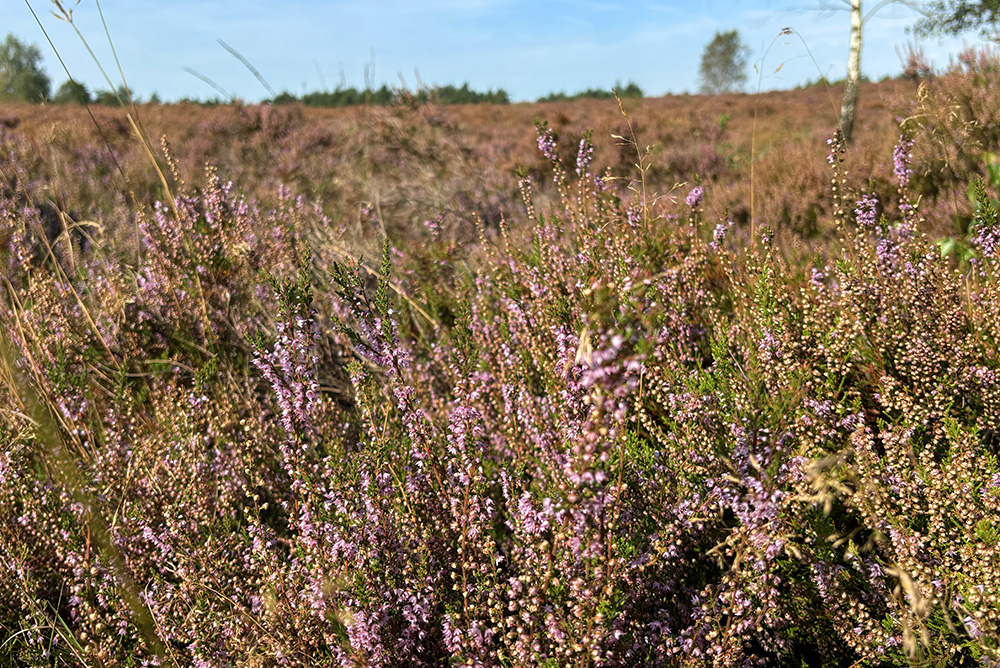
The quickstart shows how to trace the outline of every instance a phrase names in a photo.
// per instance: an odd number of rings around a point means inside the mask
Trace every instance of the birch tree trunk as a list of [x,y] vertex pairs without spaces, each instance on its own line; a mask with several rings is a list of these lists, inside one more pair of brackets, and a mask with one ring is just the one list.
[[850,142],[855,116],[859,91],[860,75],[860,59],[862,43],[862,29],[863,25],[861,0],[850,0],[851,22],[851,29],[850,46],[847,77],[840,116],[840,124],[845,140]]

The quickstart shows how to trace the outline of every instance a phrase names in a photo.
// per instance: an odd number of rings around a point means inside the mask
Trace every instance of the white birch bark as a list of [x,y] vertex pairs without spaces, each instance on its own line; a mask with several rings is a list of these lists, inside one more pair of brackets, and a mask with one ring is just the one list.
[[840,125],[846,141],[850,141],[854,122],[857,104],[861,71],[860,70],[860,59],[862,43],[862,31],[863,25],[861,0],[850,0],[851,28],[850,46],[847,76],[840,117]]

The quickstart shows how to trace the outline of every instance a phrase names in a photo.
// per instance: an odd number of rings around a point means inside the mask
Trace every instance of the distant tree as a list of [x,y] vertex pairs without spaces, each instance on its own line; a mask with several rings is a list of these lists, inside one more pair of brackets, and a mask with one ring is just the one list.
[[1000,0],[934,0],[925,7],[925,17],[915,25],[917,33],[924,35],[956,35],[971,31],[977,31],[982,35],[996,33],[1000,27]]
[[300,100],[294,94],[284,90],[283,92],[275,96],[269,100],[270,103],[278,105],[291,104],[298,102]]
[[91,103],[91,97],[89,92],[84,84],[71,80],[67,80],[58,88],[53,98],[53,102],[60,104],[74,104],[85,105]]
[[632,80],[623,85],[619,80],[612,88],[606,89],[586,89],[573,94],[568,94],[564,92],[552,92],[542,97],[538,98],[537,102],[575,101],[581,99],[595,99],[606,100],[613,99],[614,93],[621,99],[640,99],[644,97],[644,90]]
[[558,92],[551,92],[546,95],[539,97],[536,101],[540,103],[563,101],[573,99],[572,97],[563,91]]
[[738,31],[734,29],[726,32],[716,32],[713,38],[705,48],[702,55],[699,73],[701,92],[712,94],[738,91],[744,87],[748,76],[746,70],[750,53],[749,48],[741,42]]
[[9,33],[0,47],[0,98],[29,102],[41,102],[49,97],[51,83],[41,66],[41,53],[37,46],[25,44]]
[[495,91],[489,90],[485,92],[479,92],[471,89],[468,83],[464,83],[460,88],[449,84],[426,92],[426,96],[419,96],[443,105],[454,104],[477,104],[481,103],[504,104],[509,103],[509,95],[502,89]]
[[639,85],[632,81],[630,81],[623,86],[620,82],[617,82],[614,88],[620,99],[640,99],[644,97],[644,91]]
[[[99,90],[93,94],[93,102],[100,105],[113,106],[120,106],[127,105],[129,100],[128,93],[123,85],[119,85],[116,91]],[[133,99],[136,104],[140,103],[138,96],[133,95]]]
[[[308,92],[299,97],[285,91],[269,101],[274,104],[289,104],[299,102],[310,107],[340,107],[360,105],[386,106],[400,104],[402,99],[399,92],[384,84],[378,89],[368,88],[361,90],[351,87],[341,86],[334,90]],[[481,92],[471,89],[466,82],[460,88],[451,84],[429,89],[425,88],[413,93],[410,99],[415,102],[423,104],[432,103],[445,105],[454,104],[508,104],[510,100],[507,91],[500,89]]]

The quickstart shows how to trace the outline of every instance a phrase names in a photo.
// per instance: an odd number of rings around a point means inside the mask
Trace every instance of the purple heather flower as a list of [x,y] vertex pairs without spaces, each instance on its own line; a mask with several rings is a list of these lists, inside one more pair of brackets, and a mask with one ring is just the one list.
[[977,620],[971,616],[966,616],[963,621],[970,636],[974,639],[979,639],[983,634],[982,628]]
[[539,127],[538,147],[544,156],[550,160],[557,160],[557,155],[556,150],[557,146],[555,137],[553,132],[549,127],[543,130]]
[[770,330],[765,330],[761,341],[758,348],[762,355],[763,359],[770,363],[782,357],[782,343],[780,339],[776,337]]
[[704,190],[701,186],[695,186],[690,191],[686,198],[686,202],[689,207],[695,208],[703,202]]
[[906,188],[913,173],[909,166],[909,161],[912,157],[911,150],[913,146],[913,140],[905,131],[900,137],[899,141],[893,150],[894,174],[899,181],[900,188]]
[[612,191],[613,177],[609,176],[594,176],[594,180],[595,186],[599,192],[608,193]]
[[718,224],[715,229],[713,233],[713,237],[716,242],[721,241],[725,239],[727,235],[728,231],[731,226],[730,222],[726,221]]
[[732,221],[727,220],[717,224],[717,225],[713,232],[713,241],[708,244],[712,250],[717,252],[721,246],[721,242],[725,240],[729,230],[733,225]]
[[316,352],[315,348],[318,337],[318,327],[312,317],[308,319],[296,315],[292,323],[277,323],[276,328],[278,335],[272,350],[260,349],[256,351],[252,361],[272,386],[276,394],[281,413],[282,424],[289,436],[295,431],[297,426],[306,427],[314,408],[318,387],[315,375]]
[[872,193],[864,196],[861,200],[857,201],[855,210],[856,220],[859,227],[865,230],[870,230],[875,228],[877,219],[876,216],[876,211],[878,204],[878,200]]
[[821,288],[824,284],[827,276],[824,272],[816,268],[812,268],[811,278],[810,281],[813,286],[817,288]]
[[917,80],[929,78],[933,73],[933,69],[927,61],[923,52],[914,49],[910,49],[906,56],[904,64],[903,75],[906,79]]
[[576,173],[581,176],[588,172],[593,156],[594,147],[590,140],[589,133],[586,133],[580,140],[577,157]]
[[638,227],[642,220],[642,207],[636,204],[633,204],[628,207],[626,211],[626,216],[628,224],[633,228]]
[[845,150],[843,135],[838,129],[835,133],[833,138],[827,140],[827,144],[831,147],[831,151],[827,158],[830,165],[834,165],[840,162],[842,156]]
[[440,235],[442,231],[443,214],[424,221],[424,224],[433,239],[437,239]]
[[442,618],[442,628],[445,644],[449,652],[456,654],[461,650],[461,631],[455,627],[450,614],[445,614]]
[[892,266],[895,262],[897,258],[897,252],[899,248],[899,244],[892,239],[887,237],[880,237],[876,246],[876,256],[879,262],[885,266]]
[[979,248],[981,255],[986,258],[996,258],[1000,257],[1000,226],[996,225],[991,226],[981,225],[976,234],[972,239],[972,243]]

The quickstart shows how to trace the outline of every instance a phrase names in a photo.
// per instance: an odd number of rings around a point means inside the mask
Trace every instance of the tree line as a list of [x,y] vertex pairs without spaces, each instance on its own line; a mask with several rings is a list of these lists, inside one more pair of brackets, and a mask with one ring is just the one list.
[[[0,47],[0,102],[11,101],[34,103],[121,105],[129,101],[129,92],[121,85],[114,91],[102,90],[91,92],[83,83],[70,79],[61,84],[53,94],[51,81],[41,65],[42,57],[39,48],[33,44],[26,44],[9,33]],[[415,92],[403,91],[384,85],[378,88],[360,88],[341,86],[333,90],[306,92],[299,96],[285,91],[265,101],[275,104],[299,103],[313,107],[340,107],[362,105],[393,105],[404,99],[409,102],[450,105],[457,104],[507,104],[511,102],[508,92],[502,88],[479,91],[472,89],[467,82],[459,86],[447,85],[421,89]],[[613,96],[611,89],[590,89],[570,95],[563,93],[551,93],[539,99],[538,102],[568,100],[584,98],[609,99]],[[626,85],[616,84],[615,89],[621,98],[642,98],[643,90],[631,80]],[[206,100],[184,98],[181,102],[217,105],[228,101],[217,98]],[[146,102],[160,103],[159,97],[154,93]]]
[[[41,65],[42,57],[39,48],[33,44],[26,44],[9,33],[0,46],[0,101],[14,101],[36,103],[119,105],[129,101],[129,94],[122,85],[115,91],[100,90],[92,93],[83,83],[70,79],[61,84],[53,94],[51,81]],[[274,104],[301,103],[307,106],[336,107],[368,104],[379,105],[395,104],[402,94],[416,102],[431,102],[439,104],[474,104],[478,103],[505,104],[510,102],[509,94],[503,89],[480,91],[473,90],[467,82],[461,86],[447,85],[410,93],[402,93],[385,85],[377,89],[367,88],[341,87],[331,91],[314,91],[297,96],[288,92],[281,93],[266,101]],[[223,103],[218,99],[203,101],[186,98],[182,102]],[[147,102],[158,103],[159,97],[154,93]]]
[[571,94],[563,92],[552,92],[538,99],[537,102],[549,102],[572,101],[583,99],[612,99],[616,94],[621,99],[640,99],[644,97],[644,90],[632,80],[626,84],[616,83],[612,89],[600,89],[590,88]]
[[451,84],[427,89],[423,89],[410,93],[391,88],[384,84],[378,89],[367,88],[341,87],[331,91],[315,91],[296,96],[286,91],[268,100],[274,104],[285,104],[299,102],[306,106],[323,107],[340,107],[370,104],[375,105],[389,105],[397,103],[401,96],[418,103],[432,103],[448,105],[457,104],[506,104],[510,102],[509,94],[502,88],[483,92],[472,89],[467,82],[459,87]]

